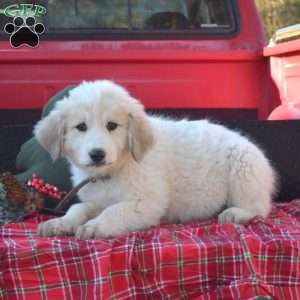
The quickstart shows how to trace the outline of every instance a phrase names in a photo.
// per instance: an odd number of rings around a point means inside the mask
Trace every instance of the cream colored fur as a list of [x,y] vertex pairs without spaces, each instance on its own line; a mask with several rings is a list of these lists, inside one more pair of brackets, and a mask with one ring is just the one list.
[[[86,239],[115,236],[159,224],[162,220],[170,222],[185,222],[196,219],[206,219],[217,215],[220,223],[232,222],[243,223],[258,215],[266,218],[270,210],[271,201],[275,188],[275,174],[267,159],[259,148],[245,137],[220,125],[213,124],[205,120],[197,121],[177,121],[146,115],[140,102],[132,98],[125,89],[109,81],[96,81],[84,82],[70,92],[69,96],[58,102],[54,110],[36,125],[35,134],[40,143],[50,154],[54,160],[61,156],[66,157],[70,163],[73,183],[77,184],[89,176],[109,175],[109,179],[88,184],[78,193],[82,203],[73,205],[63,217],[55,218],[40,224],[38,230],[40,235],[46,236],[75,234],[77,238]],[[93,166],[88,153],[95,148],[102,148],[106,154],[104,165]],[[114,130],[109,132],[105,126],[110,120],[120,125]],[[87,131],[82,132],[75,127],[83,122],[87,124]]]

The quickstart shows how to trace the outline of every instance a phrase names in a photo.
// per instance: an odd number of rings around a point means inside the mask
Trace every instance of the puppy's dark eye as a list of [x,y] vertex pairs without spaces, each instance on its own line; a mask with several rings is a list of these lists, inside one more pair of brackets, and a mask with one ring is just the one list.
[[83,122],[83,123],[78,124],[76,127],[76,129],[82,132],[83,132],[87,131],[87,127],[86,123]]
[[106,127],[108,131],[112,131],[116,129],[119,125],[117,123],[113,122],[112,123],[111,121],[107,123]]

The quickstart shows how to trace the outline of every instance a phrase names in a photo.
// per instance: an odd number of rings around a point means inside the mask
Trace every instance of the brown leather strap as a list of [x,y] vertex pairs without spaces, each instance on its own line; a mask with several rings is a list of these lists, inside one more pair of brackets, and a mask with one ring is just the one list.
[[109,176],[101,176],[97,177],[90,177],[84,180],[77,185],[72,189],[70,191],[59,203],[55,208],[54,211],[57,212],[63,211],[67,206],[73,197],[77,194],[80,189],[86,185],[91,182],[94,183],[98,181],[98,180],[102,180],[103,181],[109,179]]

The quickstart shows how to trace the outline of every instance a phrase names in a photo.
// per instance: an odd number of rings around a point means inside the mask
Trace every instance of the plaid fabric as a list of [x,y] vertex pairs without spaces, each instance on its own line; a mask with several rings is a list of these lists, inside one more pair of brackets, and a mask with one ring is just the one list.
[[196,299],[200,300],[219,299],[300,299],[300,199],[287,204],[275,204],[269,219],[255,218],[246,226],[230,224],[222,225],[217,224],[215,219],[203,222],[194,222],[184,225],[162,225],[143,232],[138,232],[108,240],[97,240],[81,241],[72,237],[42,238],[36,235],[37,224],[47,217],[35,216],[27,219],[21,223],[4,225],[0,231],[0,249],[1,259],[0,272],[1,299],[138,299]]

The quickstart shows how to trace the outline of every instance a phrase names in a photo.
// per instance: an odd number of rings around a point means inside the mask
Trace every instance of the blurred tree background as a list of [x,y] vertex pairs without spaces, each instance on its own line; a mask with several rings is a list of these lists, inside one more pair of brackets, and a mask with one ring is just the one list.
[[275,31],[279,28],[295,24],[300,23],[300,0],[256,0],[256,2],[262,17],[268,38],[270,38]]

